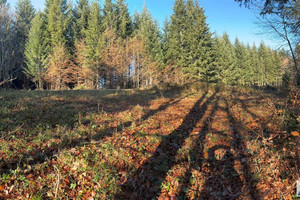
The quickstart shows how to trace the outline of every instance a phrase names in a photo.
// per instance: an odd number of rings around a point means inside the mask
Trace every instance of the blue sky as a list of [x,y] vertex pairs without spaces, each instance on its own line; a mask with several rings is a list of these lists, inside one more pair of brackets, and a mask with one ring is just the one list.
[[[251,46],[254,41],[257,47],[262,40],[269,46],[276,49],[277,45],[273,41],[269,40],[266,36],[255,34],[261,31],[260,30],[255,23],[256,19],[255,14],[251,11],[243,7],[240,7],[238,3],[233,0],[199,0],[199,4],[204,8],[208,23],[212,32],[215,32],[219,35],[226,31],[229,35],[232,41],[237,37],[246,44],[249,43]],[[172,14],[172,10],[174,2],[174,0],[127,0],[130,12],[133,14],[136,10],[140,11],[142,8],[145,1],[147,6],[151,12],[154,17],[162,24],[165,19]],[[42,9],[44,8],[44,0],[32,0],[33,5],[37,8]],[[8,0],[11,6],[11,7],[15,7],[17,0]]]

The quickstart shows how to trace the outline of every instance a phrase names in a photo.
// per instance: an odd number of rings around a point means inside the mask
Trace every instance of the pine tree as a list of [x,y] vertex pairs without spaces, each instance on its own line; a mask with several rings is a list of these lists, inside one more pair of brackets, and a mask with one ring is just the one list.
[[44,41],[45,39],[45,31],[44,33],[45,25],[41,12],[38,12],[34,18],[33,18],[31,27],[27,43],[26,44],[25,52],[26,62],[26,66],[24,69],[25,74],[30,78],[36,83],[36,87],[40,89],[43,89],[43,78],[45,71],[46,53],[46,49]]

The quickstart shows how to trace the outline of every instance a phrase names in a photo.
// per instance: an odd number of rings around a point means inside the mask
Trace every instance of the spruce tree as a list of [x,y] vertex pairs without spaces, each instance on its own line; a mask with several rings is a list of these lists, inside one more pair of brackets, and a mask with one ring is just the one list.
[[[136,46],[143,47],[144,57],[143,67],[145,68],[144,71],[148,72],[149,76],[148,77],[148,83],[151,85],[154,80],[155,82],[160,74],[161,76],[161,71],[163,63],[163,56],[161,38],[158,23],[152,19],[152,16],[144,4],[143,11],[135,14],[134,23],[135,29],[134,38],[131,43]],[[135,45],[139,43],[141,45]]]
[[235,54],[237,59],[237,63],[236,74],[238,78],[237,83],[237,84],[244,85],[245,85],[245,78],[246,60],[246,52],[244,44],[239,41],[238,38],[236,38],[235,43]]
[[41,12],[38,12],[34,18],[33,18],[31,27],[27,43],[26,44],[25,52],[26,62],[26,66],[24,69],[25,74],[35,82],[37,88],[42,89],[43,87],[43,77],[45,70],[45,64],[47,55],[46,54],[46,49],[44,41],[45,39],[45,25]]
[[66,38],[69,22],[68,9],[69,7],[66,1],[67,0],[47,0],[46,3],[45,13],[47,34],[48,35],[47,40],[50,49],[51,49],[59,45],[66,45],[67,41],[67,36]]
[[71,70],[70,59],[70,54],[74,47],[71,26],[71,9],[72,5],[67,3],[67,0],[47,0],[46,5],[45,12],[46,34],[45,39],[46,37],[47,63],[47,68],[46,75],[47,79],[51,85],[51,89],[62,89],[68,86],[64,83],[69,82],[69,77],[61,74],[70,73],[67,71]]
[[167,59],[167,63],[181,68],[186,75],[186,80],[191,79],[200,79],[204,81],[215,82],[216,78],[217,70],[213,64],[214,60],[214,52],[212,44],[212,35],[209,30],[203,10],[198,3],[191,0],[188,0],[186,4],[184,0],[176,0],[171,18],[171,22],[166,33],[165,31],[165,41],[164,48],[168,48],[166,54]]
[[135,31],[138,36],[145,42],[145,46],[146,50],[149,54],[152,61],[156,61],[160,64],[163,60],[163,56],[161,39],[161,35],[159,30],[159,26],[157,22],[153,20],[151,14],[144,4],[143,10],[141,13],[137,13],[135,16]]
[[102,25],[104,30],[108,30],[109,29],[115,32],[117,31],[117,17],[118,17],[116,13],[116,5],[111,1],[113,0],[106,0],[104,1],[103,16],[103,25]]
[[95,75],[98,75],[98,69],[100,65],[100,61],[101,57],[100,58],[101,44],[101,33],[102,35],[101,21],[102,21],[100,13],[100,7],[97,1],[93,1],[91,5],[91,9],[90,14],[88,20],[88,25],[85,35],[86,33],[85,44],[85,56],[86,54],[85,65],[87,66],[91,69],[95,71]]
[[257,48],[255,43],[253,43],[252,47],[250,51],[251,51],[250,56],[251,62],[251,66],[253,73],[252,80],[251,78],[252,84],[257,85],[258,85],[259,81],[259,61],[260,63],[259,58]]
[[127,37],[131,36],[133,29],[132,21],[128,10],[128,6],[125,2],[125,0],[118,0],[116,6],[117,21],[117,35],[124,39]]
[[30,0],[18,0],[18,2],[16,8],[16,22],[17,30],[18,42],[20,50],[22,53],[23,54],[25,46],[26,41],[30,30],[31,22],[35,15],[35,10]]
[[261,83],[262,85],[266,85],[269,83],[270,77],[270,70],[272,70],[272,63],[271,50],[262,42],[260,45],[258,52],[259,52],[260,64],[260,71],[259,69],[261,79]]
[[184,42],[184,36],[186,28],[186,6],[184,0],[175,0],[175,3],[173,9],[173,13],[171,16],[171,21],[169,29],[169,44],[168,53],[167,53],[169,58],[168,63],[169,63],[178,67],[183,67],[185,54],[184,49],[187,45]]
[[21,70],[19,70],[17,75],[19,79],[25,79],[23,72],[22,74],[22,69],[24,66],[24,57],[25,45],[28,38],[28,35],[30,30],[31,22],[35,15],[35,10],[30,0],[18,0],[16,8],[15,16],[16,20],[15,24],[17,33],[16,44],[17,44],[15,58],[17,61],[17,68]]
[[162,43],[163,55],[163,62],[165,66],[171,64],[169,63],[173,63],[172,58],[171,52],[172,54],[171,47],[171,37],[170,26],[170,22],[168,18],[166,18],[164,22],[163,31]]
[[76,23],[74,25],[74,19],[73,6],[72,1],[69,1],[68,5],[67,3],[67,8],[65,13],[64,22],[65,31],[64,32],[64,36],[66,39],[66,47],[68,52],[72,55],[74,54],[76,37],[76,34],[74,26]]
[[247,46],[245,48],[245,65],[243,74],[245,81],[244,79],[244,84],[247,85],[252,85],[253,81],[252,79],[254,74],[253,67],[252,68],[251,52],[251,48],[249,44],[247,44]]
[[199,6],[198,2],[192,0],[188,0],[186,10],[187,15],[186,28],[186,32],[184,36],[185,44],[184,58],[182,57],[181,61],[185,60],[186,66],[186,71],[189,72],[189,76],[193,76],[198,79],[208,82],[216,82],[217,69],[215,68],[214,61],[215,53],[213,49],[212,39],[211,37],[212,35],[209,30],[208,24],[206,23],[206,19],[203,8]]
[[225,84],[234,84],[237,82],[236,67],[236,60],[235,51],[234,47],[230,41],[229,37],[230,36],[226,33],[225,32],[221,38],[216,38],[215,46],[216,56],[216,61],[215,65],[218,70],[218,78],[219,76],[221,82]]
[[281,73],[282,75],[281,68],[281,59],[279,53],[277,51],[273,51],[272,53],[273,55],[273,59],[272,59],[273,61],[272,65],[273,65],[272,76],[271,83],[272,85],[276,85],[277,86],[281,84]]
[[75,29],[75,40],[79,41],[85,37],[85,34],[88,27],[88,20],[90,12],[89,0],[79,0],[76,6],[74,11]]

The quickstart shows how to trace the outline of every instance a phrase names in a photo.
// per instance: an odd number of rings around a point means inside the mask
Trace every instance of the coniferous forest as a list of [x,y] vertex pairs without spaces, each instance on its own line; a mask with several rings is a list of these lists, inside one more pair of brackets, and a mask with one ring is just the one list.
[[0,80],[14,79],[13,87],[22,88],[62,90],[69,89],[92,89],[105,88],[110,89],[121,88],[148,88],[163,82],[175,84],[182,84],[195,81],[215,83],[223,83],[227,85],[271,85],[276,86],[281,85],[290,59],[288,54],[284,50],[278,51],[272,49],[264,44],[244,44],[237,37],[233,44],[226,33],[221,36],[216,35],[209,28],[204,11],[197,1],[189,0],[176,0],[173,9],[173,14],[160,26],[145,6],[141,12],[136,12],[132,17],[128,10],[128,6],[125,0],[111,1],[113,0],[97,1],[79,0],[75,3],[65,0],[46,0],[44,11],[36,10],[29,0],[19,0],[14,13],[5,0],[1,0],[1,38]]

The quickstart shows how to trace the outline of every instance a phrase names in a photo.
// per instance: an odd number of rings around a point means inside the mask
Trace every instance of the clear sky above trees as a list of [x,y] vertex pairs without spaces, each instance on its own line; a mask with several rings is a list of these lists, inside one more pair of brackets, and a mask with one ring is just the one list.
[[[254,41],[258,45],[262,39],[269,46],[276,49],[277,45],[273,41],[261,35],[256,34],[261,31],[259,29],[255,24],[256,18],[255,14],[251,11],[243,7],[240,7],[238,3],[232,0],[199,0],[200,4],[204,9],[207,17],[207,21],[210,27],[212,32],[216,31],[219,36],[226,31],[229,35],[232,42],[238,36],[239,39],[245,43],[249,42],[250,46]],[[144,1],[152,14],[159,22],[162,26],[166,17],[171,15],[174,2],[174,0],[127,0],[129,11],[133,14],[135,10],[141,11]],[[37,8],[44,9],[44,0],[32,0],[33,5]],[[17,0],[9,0],[11,7],[15,7]]]

